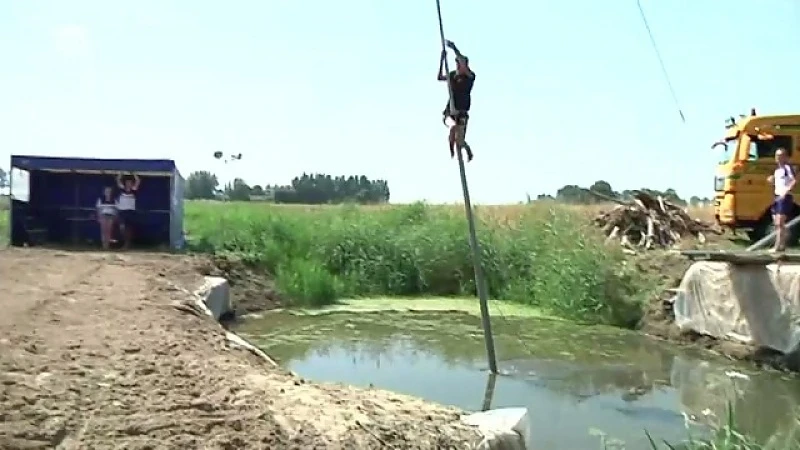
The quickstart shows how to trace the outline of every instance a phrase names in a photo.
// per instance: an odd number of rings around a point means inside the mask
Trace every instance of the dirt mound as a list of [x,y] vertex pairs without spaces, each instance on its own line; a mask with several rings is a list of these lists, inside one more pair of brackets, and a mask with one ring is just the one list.
[[458,422],[458,411],[383,391],[307,383],[246,351],[231,346],[221,327],[206,315],[193,313],[187,291],[202,280],[191,258],[148,254],[71,253],[34,249],[0,250],[0,276],[2,287],[0,325],[0,448],[17,449],[83,448],[102,449],[245,449],[249,448],[302,449],[449,449],[465,448],[477,433]]
[[209,256],[196,257],[194,265],[200,274],[208,276],[217,276],[225,278],[229,281],[233,305],[237,315],[262,312],[277,308],[284,304],[283,298],[275,287],[272,274],[263,269],[252,267],[232,256],[213,255]]

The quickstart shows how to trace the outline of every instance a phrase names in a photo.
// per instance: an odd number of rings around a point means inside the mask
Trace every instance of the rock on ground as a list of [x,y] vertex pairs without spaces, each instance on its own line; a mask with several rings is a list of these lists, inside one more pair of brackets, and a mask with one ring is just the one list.
[[5,449],[344,449],[468,449],[477,432],[459,423],[459,411],[383,391],[309,383],[263,361],[244,350],[230,348],[221,327],[209,317],[191,313],[191,308],[180,307],[190,301],[187,292],[201,281],[193,263],[180,256],[131,253],[73,253],[34,249],[0,249],[0,448]]

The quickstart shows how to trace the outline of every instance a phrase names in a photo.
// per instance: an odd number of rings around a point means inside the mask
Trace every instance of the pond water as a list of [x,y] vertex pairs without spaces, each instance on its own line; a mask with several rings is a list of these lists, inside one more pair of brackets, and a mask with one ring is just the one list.
[[645,429],[656,438],[677,442],[686,438],[688,426],[695,436],[704,432],[704,424],[725,422],[728,404],[735,406],[737,425],[758,438],[791,431],[795,423],[793,412],[800,403],[800,384],[790,376],[751,370],[705,352],[692,352],[657,342],[634,333],[606,327],[582,326],[560,321],[532,318],[494,318],[493,325],[501,377],[488,376],[480,319],[466,313],[406,312],[370,312],[306,315],[282,312],[247,321],[236,330],[287,367],[307,379],[377,387],[472,411],[520,406],[529,408],[531,449],[601,449],[601,438],[624,442],[627,449],[649,449]]

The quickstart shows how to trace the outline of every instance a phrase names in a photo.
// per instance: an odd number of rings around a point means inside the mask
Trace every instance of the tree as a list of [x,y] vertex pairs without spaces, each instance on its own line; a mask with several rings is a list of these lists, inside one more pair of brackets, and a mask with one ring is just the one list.
[[599,180],[590,186],[589,190],[590,190],[604,196],[611,198],[618,198],[618,193],[614,191],[609,183],[603,180]]
[[574,204],[589,204],[594,203],[596,198],[589,193],[587,189],[576,185],[566,185],[557,191],[556,196],[556,200],[560,202]]
[[[605,197],[628,201],[632,199],[633,190],[625,190],[621,192],[614,191],[610,184],[603,180],[599,180],[594,183],[588,189],[577,185],[565,185],[557,191],[555,198],[559,202],[575,204],[591,204],[604,202],[608,200],[592,194],[590,192],[595,192]],[[686,201],[682,199],[674,189],[669,188],[664,191],[643,188],[639,190],[656,197],[661,196],[666,200],[679,205],[687,205]],[[545,198],[542,194],[539,199]]]
[[263,189],[260,185],[256,184],[257,185],[252,186],[251,191],[252,192],[250,192],[252,196],[264,196],[265,194],[264,190]]
[[8,175],[6,171],[4,169],[0,168],[0,189],[6,188],[9,184]]
[[274,193],[274,199],[276,203],[327,204],[350,202],[365,204],[385,203],[389,201],[390,195],[388,184],[385,180],[370,180],[365,175],[353,176],[333,176],[325,174],[305,174],[294,178],[289,186],[267,186],[266,190]]
[[225,193],[230,200],[235,201],[250,201],[251,189],[243,179],[237,178],[233,182],[228,184],[225,189]]
[[188,199],[215,199],[215,193],[219,184],[216,175],[207,171],[198,171],[190,173],[187,179],[185,191],[185,197]]
[[217,177],[209,171],[200,171],[189,174],[185,195],[189,199],[212,199],[222,196],[235,201],[246,201],[252,198],[280,203],[311,204],[333,204],[349,202],[367,204],[387,203],[391,197],[387,181],[383,180],[371,180],[364,175],[334,176],[323,174],[303,174],[291,180],[290,185],[255,185],[251,187],[242,179],[238,178],[226,185],[223,190],[219,192]]

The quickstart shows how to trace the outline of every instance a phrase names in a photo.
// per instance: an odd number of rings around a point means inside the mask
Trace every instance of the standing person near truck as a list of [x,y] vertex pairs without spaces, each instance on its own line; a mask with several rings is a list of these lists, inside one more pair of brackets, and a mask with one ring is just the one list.
[[127,177],[123,180],[123,174],[121,171],[117,176],[116,181],[118,186],[121,191],[117,200],[117,207],[120,226],[124,241],[123,248],[129,249],[136,223],[136,194],[140,185],[140,177],[134,173],[131,178]]
[[781,148],[776,151],[775,158],[777,165],[773,175],[768,177],[768,181],[774,185],[775,199],[772,206],[773,222],[776,230],[775,243],[774,247],[772,251],[779,252],[785,250],[787,238],[786,222],[788,217],[793,213],[794,207],[794,200],[791,192],[794,188],[796,184],[796,180],[794,172],[788,161],[788,156],[786,150]]

